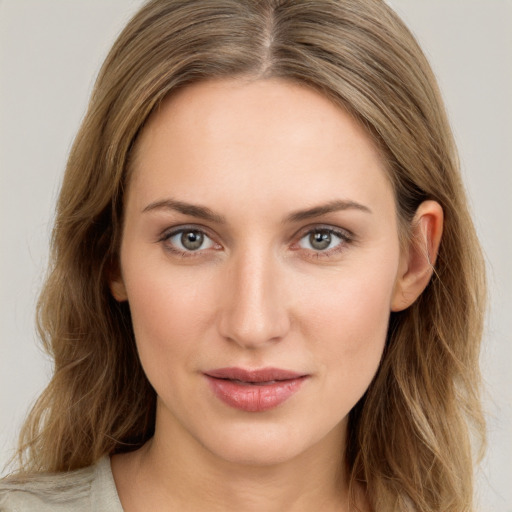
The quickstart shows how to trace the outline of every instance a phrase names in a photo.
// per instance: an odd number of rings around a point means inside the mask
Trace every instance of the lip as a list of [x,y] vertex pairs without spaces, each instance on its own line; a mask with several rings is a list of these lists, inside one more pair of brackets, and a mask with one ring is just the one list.
[[216,397],[231,407],[248,412],[261,412],[272,409],[280,405],[293,395],[298,392],[308,375],[277,368],[266,368],[251,370],[233,367],[211,370],[204,373],[209,385]]

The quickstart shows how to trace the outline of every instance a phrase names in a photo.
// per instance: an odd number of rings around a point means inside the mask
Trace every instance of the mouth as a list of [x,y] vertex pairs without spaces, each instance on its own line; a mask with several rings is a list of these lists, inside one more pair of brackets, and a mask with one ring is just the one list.
[[262,412],[279,406],[293,395],[298,392],[309,375],[276,368],[266,368],[255,370],[250,370],[233,368],[222,368],[209,371],[204,374],[215,396],[228,406],[247,412]]

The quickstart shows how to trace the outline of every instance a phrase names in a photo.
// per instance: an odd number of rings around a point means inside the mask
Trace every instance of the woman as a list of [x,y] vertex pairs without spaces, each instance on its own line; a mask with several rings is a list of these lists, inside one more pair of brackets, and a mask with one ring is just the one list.
[[456,511],[472,509],[472,463],[468,423],[484,432],[479,397],[478,351],[481,334],[484,287],[482,260],[460,181],[454,145],[434,77],[413,37],[384,2],[373,0],[263,1],[155,0],[144,6],[120,35],[102,69],[83,125],[71,153],[57,209],[52,266],[39,306],[40,334],[55,361],[54,377],[31,414],[22,432],[20,473],[1,486],[0,510],[297,510]]

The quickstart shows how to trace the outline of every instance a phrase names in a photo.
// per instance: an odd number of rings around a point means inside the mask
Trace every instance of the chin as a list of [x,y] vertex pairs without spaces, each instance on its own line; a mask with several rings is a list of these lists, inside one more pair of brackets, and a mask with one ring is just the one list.
[[[301,457],[307,457],[310,450],[316,452],[313,448],[321,444],[330,445],[328,449],[332,451],[332,442],[336,443],[336,448],[342,446],[340,438],[344,431],[343,427],[333,429],[332,434],[303,428],[295,429],[289,425],[283,424],[271,426],[267,424],[264,428],[245,425],[241,425],[224,432],[213,439],[203,440],[203,446],[216,457],[230,463],[244,466],[265,467],[283,464]],[[308,426],[303,424],[302,427]]]
[[259,441],[249,441],[242,446],[240,442],[234,443],[230,440],[226,440],[226,442],[216,446],[212,451],[218,458],[222,459],[231,464],[236,464],[244,466],[261,467],[265,467],[283,464],[289,461],[293,460],[301,454],[303,450],[299,447],[280,441],[280,444],[270,441],[265,442]]

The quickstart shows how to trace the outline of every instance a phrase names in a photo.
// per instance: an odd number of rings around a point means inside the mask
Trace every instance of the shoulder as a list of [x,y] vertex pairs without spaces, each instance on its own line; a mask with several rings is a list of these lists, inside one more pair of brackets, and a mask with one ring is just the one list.
[[0,481],[0,512],[19,512],[33,510],[44,512],[52,510],[58,511],[85,510],[89,509],[91,484],[94,477],[94,466],[67,473],[57,474],[30,475],[14,481]]
[[14,481],[4,480],[0,482],[0,512],[26,512],[30,511],[47,512],[81,512],[99,510],[113,512],[122,512],[111,471],[109,458],[105,456],[95,465],[70,472],[57,474],[44,474],[30,475]]

